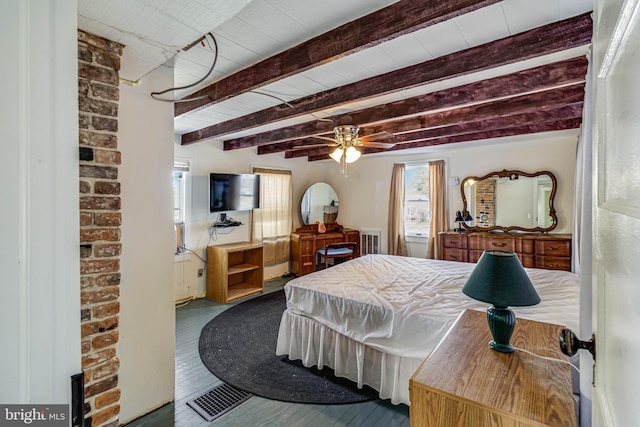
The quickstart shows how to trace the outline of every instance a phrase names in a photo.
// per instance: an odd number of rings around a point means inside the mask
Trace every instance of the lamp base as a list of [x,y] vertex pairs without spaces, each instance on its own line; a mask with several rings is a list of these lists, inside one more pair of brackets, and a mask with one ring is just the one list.
[[509,342],[509,341],[514,329],[516,320],[515,314],[507,307],[501,307],[493,306],[487,310],[487,320],[493,339],[489,344],[490,348],[498,352],[509,353],[514,351],[514,347]]

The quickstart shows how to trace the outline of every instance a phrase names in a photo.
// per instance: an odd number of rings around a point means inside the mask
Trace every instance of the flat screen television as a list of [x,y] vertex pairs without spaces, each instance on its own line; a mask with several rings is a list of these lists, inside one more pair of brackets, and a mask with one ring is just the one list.
[[209,188],[209,208],[210,212],[230,211],[244,211],[259,208],[260,192],[260,175],[250,174],[210,173]]

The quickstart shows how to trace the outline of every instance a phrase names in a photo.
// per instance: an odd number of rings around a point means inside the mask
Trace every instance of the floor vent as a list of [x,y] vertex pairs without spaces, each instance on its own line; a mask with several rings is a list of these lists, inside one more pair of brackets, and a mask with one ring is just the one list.
[[361,230],[361,240],[360,251],[361,255],[374,254],[379,254],[380,252],[381,230]]
[[195,399],[187,401],[187,405],[193,409],[208,422],[212,421],[222,415],[234,408],[254,395],[237,389],[227,384],[223,384],[210,390],[201,396]]

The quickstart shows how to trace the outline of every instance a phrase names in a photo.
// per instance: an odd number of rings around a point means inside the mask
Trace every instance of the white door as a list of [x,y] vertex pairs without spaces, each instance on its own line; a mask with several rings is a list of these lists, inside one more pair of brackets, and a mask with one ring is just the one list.
[[597,356],[595,368],[593,402],[593,426],[616,426],[623,427],[640,425],[640,400],[636,393],[640,383],[640,0],[596,0],[594,7],[594,154],[594,227],[593,244],[594,330],[596,337]]

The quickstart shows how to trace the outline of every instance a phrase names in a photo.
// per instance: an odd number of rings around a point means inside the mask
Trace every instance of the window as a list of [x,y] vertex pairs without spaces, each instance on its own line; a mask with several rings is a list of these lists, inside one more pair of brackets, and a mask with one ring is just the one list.
[[173,180],[174,202],[174,226],[176,234],[176,254],[182,254],[185,250],[185,208],[186,204],[185,200],[186,188],[186,175],[189,170],[189,164],[188,160],[175,160],[174,163]]
[[185,190],[185,172],[174,171],[173,176],[174,205],[174,223],[179,223],[184,222]]
[[254,167],[253,172],[260,175],[260,208],[255,210],[253,214],[253,239],[263,243],[265,265],[272,265],[289,261],[290,251],[289,246],[292,223],[291,207],[292,203],[292,180],[291,171],[260,168]]
[[412,236],[429,237],[431,216],[429,194],[429,164],[413,166],[407,166],[405,172],[405,189],[404,212],[404,227],[406,236]]

